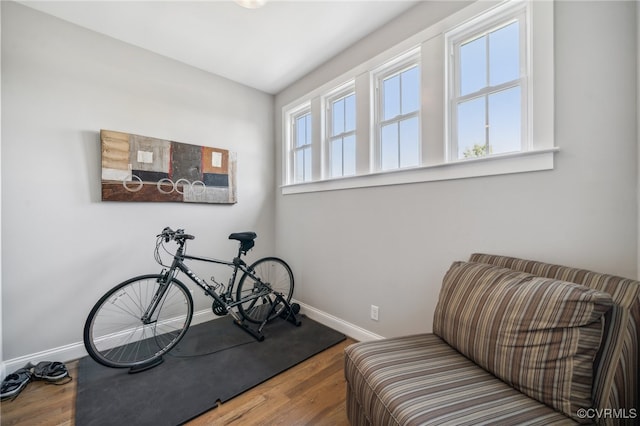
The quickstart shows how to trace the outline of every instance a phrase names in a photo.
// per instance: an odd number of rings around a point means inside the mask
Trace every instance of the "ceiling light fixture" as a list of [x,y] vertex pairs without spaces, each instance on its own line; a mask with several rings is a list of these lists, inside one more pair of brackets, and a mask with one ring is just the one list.
[[235,2],[239,5],[248,9],[256,9],[261,7],[265,5],[267,1],[268,0],[235,0]]

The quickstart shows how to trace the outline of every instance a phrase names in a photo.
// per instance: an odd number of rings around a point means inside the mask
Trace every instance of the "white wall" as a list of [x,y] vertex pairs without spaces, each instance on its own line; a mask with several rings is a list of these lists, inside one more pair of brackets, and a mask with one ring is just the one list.
[[[3,352],[2,321],[2,245],[0,244],[0,377],[5,377],[4,360]],[[1,101],[0,103],[0,163],[1,165],[2,137],[1,131],[2,127]],[[0,224],[2,223],[2,191],[1,189],[2,185],[1,172],[0,175]],[[0,99],[2,99],[1,81],[2,69],[2,65],[1,53],[0,56]],[[2,9],[0,6],[0,45],[1,47],[2,19]],[[0,225],[0,242],[2,241],[2,228]]]
[[[255,229],[260,237],[252,258],[274,252],[291,262],[296,278],[295,296],[308,305],[384,336],[429,330],[442,276],[454,259],[465,259],[473,251],[504,253],[631,276],[637,275],[638,254],[637,153],[637,16],[634,2],[562,2],[556,5],[556,143],[560,148],[554,171],[463,180],[283,196],[273,188],[281,179],[280,145],[273,148],[274,122],[277,142],[281,141],[280,107],[465,5],[460,2],[424,3],[344,52],[277,96],[274,118],[272,97],[153,54],[82,29],[14,3],[2,2],[1,205],[2,272],[1,277],[2,359],[9,360],[79,342],[85,317],[98,296],[125,277],[156,269],[152,254],[154,236],[164,225],[181,226],[197,235],[192,251],[223,256],[236,247],[225,239],[231,231]],[[100,201],[100,153],[98,131],[103,128],[237,150],[239,203],[235,206],[146,203],[104,203]],[[380,305],[380,322],[369,321],[369,304]],[[207,309],[208,301],[196,291],[197,309]]]
[[[290,261],[297,274],[296,295],[302,302],[377,334],[390,336],[431,330],[433,313],[443,276],[453,260],[464,259],[476,251],[524,257],[634,277],[637,269],[638,209],[637,205],[636,64],[636,15],[634,2],[560,2],[555,4],[555,142],[560,148],[553,171],[383,187],[276,196],[277,251]],[[276,123],[280,123],[281,107],[430,24],[464,4],[452,3],[423,3],[337,57],[276,96]],[[380,306],[378,323],[369,319],[370,304]],[[276,124],[276,143],[282,142],[282,129]],[[282,164],[279,157],[277,178],[282,177]]]
[[[274,186],[273,97],[168,59],[100,35],[14,3],[2,3],[2,323],[4,360],[9,360],[81,342],[85,318],[98,297],[108,289],[129,276],[160,270],[153,260],[154,237],[164,226],[183,227],[198,237],[189,245],[192,253],[231,259],[237,246],[226,238],[231,231],[255,230],[259,236],[251,259],[274,252]],[[100,202],[100,129],[116,130],[194,144],[226,148],[238,152],[238,204],[231,206],[224,205]],[[208,309],[211,302],[196,290],[196,309]],[[193,269],[207,279],[212,270],[194,265]],[[223,269],[217,279],[227,277]]]

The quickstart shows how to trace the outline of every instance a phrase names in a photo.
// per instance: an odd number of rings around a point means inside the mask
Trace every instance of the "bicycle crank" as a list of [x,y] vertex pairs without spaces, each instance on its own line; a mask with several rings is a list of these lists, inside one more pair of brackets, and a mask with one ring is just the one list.
[[214,300],[212,304],[212,309],[215,315],[220,316],[224,316],[228,314],[228,311],[226,307],[218,301]]

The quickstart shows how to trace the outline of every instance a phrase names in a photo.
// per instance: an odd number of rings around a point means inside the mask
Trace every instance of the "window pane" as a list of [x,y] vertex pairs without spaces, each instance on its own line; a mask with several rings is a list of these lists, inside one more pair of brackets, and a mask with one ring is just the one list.
[[404,167],[417,166],[419,163],[419,137],[418,126],[419,122],[417,117],[414,117],[400,122],[400,167]]
[[381,164],[382,170],[386,170],[398,168],[399,161],[398,156],[398,123],[392,123],[382,127],[381,136]]
[[343,148],[343,142],[341,137],[332,141],[331,142],[331,152],[330,156],[331,166],[331,176],[335,177],[338,176],[342,176],[343,164],[343,154],[342,156]]
[[305,115],[306,121],[305,120],[306,133],[305,137],[306,135],[305,145],[309,145],[312,141],[312,137],[311,133],[312,129],[312,118],[310,113],[309,113]]
[[312,157],[311,153],[311,149],[310,147],[303,149],[304,153],[304,181],[308,181],[311,180],[312,175],[311,171],[312,171],[311,157]]
[[311,143],[311,115],[312,114],[308,113],[303,115],[296,118],[295,123],[295,128],[296,132],[295,137],[295,147],[301,147]]
[[490,84],[495,85],[514,80],[519,78],[520,74],[519,55],[519,24],[517,21],[513,23],[495,31],[489,35],[489,53],[490,75]]
[[343,141],[343,175],[346,176],[355,175],[356,171],[356,143],[355,135],[350,135],[352,136],[345,137]]
[[345,116],[345,103],[344,99],[341,99],[332,103],[332,122],[333,126],[331,135],[337,135],[343,133],[345,130],[345,124],[344,120]]
[[481,89],[487,85],[486,66],[487,68],[486,41],[486,36],[484,36],[461,45],[460,50],[460,95],[463,96]]
[[355,94],[351,94],[344,99],[345,107],[345,127],[344,131],[347,132],[355,130],[356,126],[356,113]]
[[300,182],[304,181],[304,150],[299,150],[295,152],[294,168],[295,178],[295,182]]
[[459,104],[457,114],[457,131],[458,153],[458,158],[466,158],[486,155],[485,148],[486,142],[485,130],[486,132],[485,119],[485,97],[480,97]]
[[510,89],[493,94],[489,96],[489,141],[492,154],[517,151],[521,150],[521,106],[520,87],[515,87]]
[[295,146],[298,147],[302,146],[306,144],[306,116],[302,116],[296,119],[296,137]]
[[399,74],[383,80],[383,121],[394,117],[400,114],[400,78]]
[[401,113],[406,114],[417,111],[419,108],[419,76],[418,67],[414,65],[414,67],[401,73]]

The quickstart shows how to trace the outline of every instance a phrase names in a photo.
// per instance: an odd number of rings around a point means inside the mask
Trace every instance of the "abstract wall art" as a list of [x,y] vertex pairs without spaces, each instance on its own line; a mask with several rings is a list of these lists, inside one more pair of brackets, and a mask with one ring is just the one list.
[[236,191],[236,154],[227,150],[195,145],[114,131],[100,130],[102,157],[102,201],[113,201],[178,202],[232,204],[237,202]]

